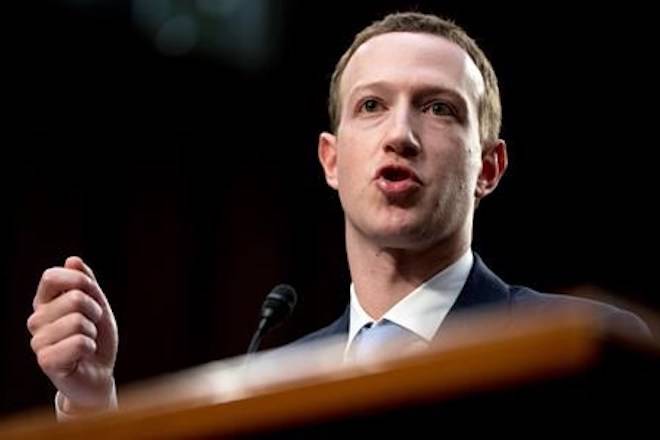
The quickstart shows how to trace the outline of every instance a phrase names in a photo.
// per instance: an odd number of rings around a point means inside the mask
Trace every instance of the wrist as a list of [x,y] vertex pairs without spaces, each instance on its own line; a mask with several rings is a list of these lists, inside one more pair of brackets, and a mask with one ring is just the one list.
[[65,420],[104,411],[117,409],[118,406],[116,390],[113,379],[105,399],[99,401],[94,403],[87,404],[83,404],[74,401],[61,392],[57,392],[55,400],[56,411],[59,420]]

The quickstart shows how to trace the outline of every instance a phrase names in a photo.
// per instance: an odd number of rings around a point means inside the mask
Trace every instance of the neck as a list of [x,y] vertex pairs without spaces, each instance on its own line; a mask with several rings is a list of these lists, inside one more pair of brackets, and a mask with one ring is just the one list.
[[346,233],[347,256],[351,275],[360,304],[373,319],[379,319],[393,306],[424,282],[459,259],[470,248],[471,236],[469,229],[432,245],[417,249],[407,249],[386,247],[373,242],[347,224]]

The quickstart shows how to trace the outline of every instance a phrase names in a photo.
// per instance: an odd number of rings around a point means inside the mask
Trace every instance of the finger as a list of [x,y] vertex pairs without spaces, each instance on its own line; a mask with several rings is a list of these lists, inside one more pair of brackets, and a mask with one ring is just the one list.
[[101,306],[87,294],[80,290],[70,290],[52,300],[51,302],[38,306],[36,310],[27,320],[27,326],[31,334],[35,334],[40,329],[44,326],[72,313],[79,313],[83,315],[93,323],[97,323],[103,313]]
[[80,257],[74,256],[70,256],[65,261],[65,268],[69,268],[83,273],[89,277],[97,288],[98,296],[98,300],[100,304],[104,309],[109,311],[110,307],[106,297],[101,288],[100,288],[93,271]]
[[75,256],[71,256],[66,259],[64,266],[66,268],[77,270],[89,276],[92,280],[96,281],[96,278],[91,268],[79,257]]
[[46,347],[39,351],[37,355],[38,364],[47,375],[58,377],[65,377],[73,373],[77,367],[79,361],[86,357],[93,355],[96,350],[96,344],[94,340],[84,335],[78,334],[69,337],[55,344]]
[[35,311],[38,306],[49,302],[64,292],[71,290],[81,290],[96,300],[102,307],[107,301],[100,288],[90,277],[77,270],[56,267],[45,270],[39,283],[33,304]]
[[71,336],[79,334],[83,335],[95,340],[97,333],[96,326],[88,319],[80,313],[71,313],[41,328],[34,336],[31,340],[31,346],[34,352],[37,353],[44,348],[48,346],[53,345]]

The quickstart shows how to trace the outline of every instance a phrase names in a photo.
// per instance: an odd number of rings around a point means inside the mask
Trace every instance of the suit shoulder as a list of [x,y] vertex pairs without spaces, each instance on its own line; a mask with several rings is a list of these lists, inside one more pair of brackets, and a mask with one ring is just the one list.
[[337,335],[337,332],[333,331],[333,323],[327,326],[306,335],[305,335],[298,339],[292,342],[291,344],[295,345],[310,342],[319,340],[323,339]]
[[342,315],[332,323],[320,329],[306,335],[287,345],[294,346],[310,342],[314,342],[320,340],[333,337],[338,337],[341,335],[347,335],[349,323],[349,309],[347,307]]
[[563,294],[549,293],[544,293],[522,286],[510,286],[512,309],[523,308],[541,313],[549,308],[566,307],[585,311],[596,314],[607,325],[615,326],[619,330],[648,339],[653,339],[651,331],[645,322],[637,315],[629,311],[607,303],[595,300]]

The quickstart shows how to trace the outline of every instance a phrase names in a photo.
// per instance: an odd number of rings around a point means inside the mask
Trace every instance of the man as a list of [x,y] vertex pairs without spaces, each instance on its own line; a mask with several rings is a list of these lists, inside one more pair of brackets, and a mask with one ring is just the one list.
[[[440,332],[441,325],[459,311],[474,307],[532,305],[538,310],[559,303],[589,307],[641,334],[648,332],[643,323],[633,315],[603,304],[540,294],[525,288],[510,287],[498,278],[471,251],[473,215],[478,203],[496,188],[507,167],[506,144],[499,137],[501,113],[497,79],[489,61],[469,36],[458,26],[434,16],[408,13],[391,15],[363,30],[336,66],[330,89],[330,114],[333,132],[320,134],[318,152],[328,185],[338,191],[345,215],[347,256],[352,278],[350,307],[336,322],[302,340],[306,341],[333,335],[347,335],[346,353],[352,353],[365,332],[394,325],[425,345]],[[57,407],[64,414],[116,406],[113,372],[117,348],[117,329],[110,307],[90,268],[78,257],[70,257],[62,267],[45,270],[34,300],[34,312],[27,321],[38,363],[58,389]]]

